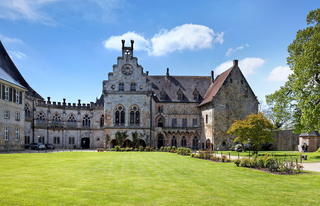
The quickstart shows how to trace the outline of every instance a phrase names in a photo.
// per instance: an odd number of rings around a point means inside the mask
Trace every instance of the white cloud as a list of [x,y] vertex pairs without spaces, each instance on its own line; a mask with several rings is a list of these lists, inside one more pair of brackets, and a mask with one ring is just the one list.
[[289,75],[293,73],[293,72],[288,66],[282,67],[283,66],[279,66],[275,68],[274,68],[269,75],[267,79],[269,81],[285,81],[287,80]]
[[22,39],[21,41],[20,39],[7,37],[0,34],[0,40],[5,43],[23,43]]
[[188,50],[195,50],[207,48],[211,48],[213,45],[213,43],[223,43],[223,32],[217,34],[211,29],[205,26],[201,25],[187,24],[183,24],[185,25],[175,27],[169,31],[165,29],[163,29],[150,40],[145,38],[141,35],[134,32],[128,32],[120,36],[112,36],[107,40],[103,42],[105,48],[110,49],[121,49],[121,39],[125,39],[126,42],[132,39],[135,41],[135,50],[144,50],[148,51],[149,55],[160,56],[165,55],[170,52]]
[[124,39],[125,41],[126,46],[130,46],[131,42],[129,41],[134,40],[134,49],[137,50],[146,50],[148,51],[149,46],[149,42],[141,35],[138,34],[134,32],[128,32],[120,36],[112,36],[107,40],[103,42],[105,48],[110,49],[121,50],[122,44],[121,45],[121,40]]
[[9,51],[7,52],[11,55],[10,56],[18,57],[17,58],[21,59],[25,59],[27,56],[23,53],[19,51]]
[[[234,48],[236,49],[231,48],[227,50],[226,56],[228,56],[232,53],[237,52],[235,51],[244,49],[244,47],[242,44],[240,47]],[[245,46],[248,47],[250,46],[246,43]]]
[[[260,58],[244,58],[246,59],[240,60],[238,64],[243,74],[247,77],[247,76],[255,73],[258,68],[262,66],[265,62],[266,61]],[[215,72],[216,74],[220,74],[233,66],[233,61],[229,60],[229,61],[223,63],[217,67],[216,66]]]

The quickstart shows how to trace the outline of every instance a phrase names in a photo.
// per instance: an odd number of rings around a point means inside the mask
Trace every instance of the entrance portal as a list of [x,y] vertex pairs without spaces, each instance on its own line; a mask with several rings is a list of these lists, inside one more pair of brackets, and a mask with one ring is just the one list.
[[81,138],[81,147],[84,149],[89,149],[90,147],[90,138],[88,137],[83,137],[85,138]]
[[160,148],[164,146],[164,138],[162,134],[161,133],[158,137],[158,148]]

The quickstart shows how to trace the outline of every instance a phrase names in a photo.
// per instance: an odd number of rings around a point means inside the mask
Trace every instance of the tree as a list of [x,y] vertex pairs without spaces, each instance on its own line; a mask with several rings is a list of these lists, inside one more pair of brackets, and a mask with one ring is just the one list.
[[109,143],[110,139],[110,135],[108,134],[106,134],[105,137],[105,144],[106,148]]
[[259,150],[259,146],[261,143],[272,142],[275,140],[271,137],[275,134],[270,131],[273,127],[273,125],[268,118],[264,116],[260,111],[258,114],[252,114],[248,116],[243,120],[236,120],[234,124],[232,124],[232,125],[228,131],[228,134],[237,136],[234,140],[234,142],[241,142],[242,146],[244,144],[242,143],[247,143],[249,138],[251,139],[250,142],[257,152]]
[[270,105],[278,120],[289,115],[291,111],[293,113],[292,118],[295,128],[295,133],[310,132],[320,129],[320,123],[319,119],[320,113],[320,7],[319,9],[311,11],[309,13],[306,20],[307,24],[311,26],[297,32],[295,40],[288,46],[289,57],[287,59],[287,63],[293,72],[288,78],[288,80],[283,87],[282,87],[274,93],[266,96],[267,102]]
[[133,138],[132,144],[134,148],[135,148],[138,141],[138,132],[136,131],[134,132],[132,132],[132,140]]
[[120,147],[122,146],[125,140],[129,135],[128,136],[127,131],[123,131],[123,132],[118,131],[117,133],[116,131],[115,138],[117,142]]

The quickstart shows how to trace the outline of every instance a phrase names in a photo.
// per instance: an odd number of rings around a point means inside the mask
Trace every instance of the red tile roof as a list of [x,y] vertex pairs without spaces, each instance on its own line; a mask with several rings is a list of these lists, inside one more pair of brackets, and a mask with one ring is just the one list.
[[227,70],[219,75],[217,77],[214,82],[209,88],[206,93],[204,99],[199,105],[200,106],[201,106],[208,103],[212,101],[212,97],[214,97],[217,93],[225,80],[234,66],[233,66]]

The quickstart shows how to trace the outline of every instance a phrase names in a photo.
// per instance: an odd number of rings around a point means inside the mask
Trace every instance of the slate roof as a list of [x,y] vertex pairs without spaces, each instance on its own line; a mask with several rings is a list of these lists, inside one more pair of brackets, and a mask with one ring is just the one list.
[[23,77],[15,65],[6,51],[1,41],[0,42],[0,67],[16,82],[24,87],[28,90],[27,92],[31,95],[35,92],[36,99],[37,98],[44,100],[36,91],[32,89]]
[[[205,94],[211,83],[211,76],[173,76],[167,75],[169,76],[147,76],[147,78],[151,83],[152,85],[153,97],[156,102],[171,102],[190,103],[194,102],[195,103],[199,103],[202,101]],[[160,93],[163,89],[166,94],[166,99],[160,99]],[[199,99],[194,100],[194,92],[196,88],[199,94]],[[180,88],[183,94],[183,99],[178,99],[178,92]]]
[[26,87],[24,87],[16,81],[5,71],[0,67],[0,79],[2,79],[7,82],[11,83],[20,87],[24,88]]
[[320,133],[319,135],[318,131],[314,131],[310,133],[306,132],[307,133],[302,133],[298,136],[302,137],[300,136],[306,137],[310,136],[308,137],[313,136],[320,136]]
[[215,81],[214,82],[207,91],[204,97],[204,100],[198,105],[200,106],[204,105],[212,101],[212,99],[217,93],[232,69],[235,67],[233,66],[227,70],[216,77]]

